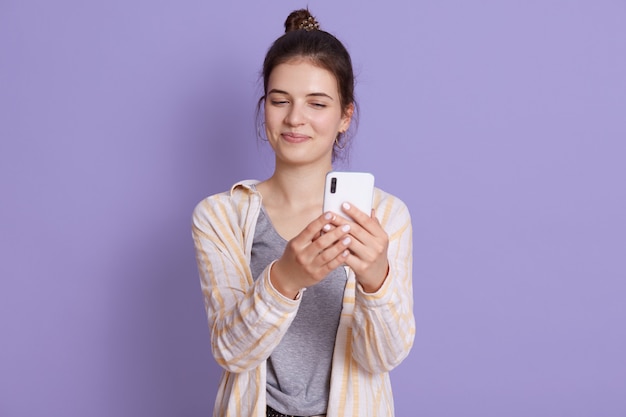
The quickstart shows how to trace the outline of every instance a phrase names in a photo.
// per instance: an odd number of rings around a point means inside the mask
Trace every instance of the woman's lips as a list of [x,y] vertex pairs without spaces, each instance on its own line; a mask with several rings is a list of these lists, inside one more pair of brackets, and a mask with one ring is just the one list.
[[285,141],[289,142],[290,143],[301,143],[308,140],[309,136],[293,133],[283,133],[281,135]]

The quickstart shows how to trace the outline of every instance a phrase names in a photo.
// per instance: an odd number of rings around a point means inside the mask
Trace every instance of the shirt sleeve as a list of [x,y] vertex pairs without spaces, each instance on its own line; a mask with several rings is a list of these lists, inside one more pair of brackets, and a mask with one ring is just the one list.
[[413,344],[415,333],[415,321],[413,311],[412,268],[412,229],[410,215],[405,204],[393,196],[385,195],[376,210],[377,215],[389,237],[388,255],[389,272],[381,288],[376,293],[366,293],[361,286],[357,284],[353,320],[352,343],[352,355],[356,362],[366,370],[373,373],[388,372],[399,364],[408,354]]
[[241,205],[230,204],[225,198],[209,198],[202,202],[195,208],[192,219],[192,232],[201,284],[211,335],[211,346],[214,357],[218,364],[228,371],[236,373],[248,371],[258,366],[262,361],[266,360],[281,340],[296,314],[300,301],[288,299],[272,287],[269,276],[271,265],[267,267],[256,280],[253,279],[246,254]]

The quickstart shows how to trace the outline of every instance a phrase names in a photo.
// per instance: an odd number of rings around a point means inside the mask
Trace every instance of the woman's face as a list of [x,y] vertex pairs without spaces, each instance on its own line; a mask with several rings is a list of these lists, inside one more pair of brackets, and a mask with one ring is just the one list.
[[334,142],[339,132],[344,132],[349,128],[352,112],[352,105],[345,113],[342,109],[336,80],[332,73],[305,60],[298,60],[281,64],[275,67],[269,76],[265,106],[265,120],[267,137],[280,162],[292,165],[301,165],[318,162],[331,165]]

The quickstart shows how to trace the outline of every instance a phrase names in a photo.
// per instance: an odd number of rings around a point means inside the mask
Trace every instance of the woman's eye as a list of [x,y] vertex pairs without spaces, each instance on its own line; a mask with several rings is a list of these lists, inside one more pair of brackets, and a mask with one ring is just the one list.
[[327,107],[327,105],[323,103],[312,103],[312,106],[316,108],[323,108]]
[[271,100],[271,104],[276,106],[281,105],[287,104],[289,102],[286,100],[281,100],[275,99],[277,100]]

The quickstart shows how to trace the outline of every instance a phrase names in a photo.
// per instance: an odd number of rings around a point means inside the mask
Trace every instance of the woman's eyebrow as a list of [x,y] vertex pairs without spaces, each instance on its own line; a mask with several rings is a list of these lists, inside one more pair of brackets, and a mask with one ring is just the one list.
[[268,95],[273,94],[277,94],[290,95],[285,91],[277,89],[272,89],[267,93]]
[[334,98],[327,94],[322,92],[317,92],[319,93],[311,93],[306,96],[308,97],[312,97],[310,96],[319,97],[325,97],[331,99],[329,100],[334,100]]

